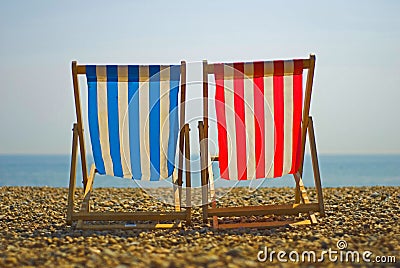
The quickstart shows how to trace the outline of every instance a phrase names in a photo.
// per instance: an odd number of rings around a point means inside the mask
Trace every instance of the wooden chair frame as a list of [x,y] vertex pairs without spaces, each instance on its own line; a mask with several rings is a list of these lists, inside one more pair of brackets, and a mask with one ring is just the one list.
[[[180,122],[179,143],[178,172],[177,178],[174,178],[174,201],[175,211],[171,212],[154,211],[144,212],[90,212],[90,197],[93,190],[92,188],[96,170],[95,166],[93,163],[88,174],[84,136],[84,132],[78,75],[82,75],[86,74],[86,65],[78,65],[76,61],[72,61],[72,73],[74,94],[77,122],[73,124],[72,154],[71,157],[70,178],[68,198],[67,215],[66,219],[68,225],[72,225],[73,222],[77,221],[77,229],[90,229],[94,230],[109,229],[139,229],[162,228],[178,228],[182,226],[182,221],[185,221],[187,225],[191,224],[191,185],[190,158],[189,125],[184,123],[185,119],[186,79],[186,61],[181,61],[181,84],[180,89],[181,93],[180,108]],[[74,203],[76,187],[76,175],[78,151],[79,146],[80,152],[83,181],[83,198],[78,212],[74,212]],[[182,194],[183,156],[185,156],[186,174],[186,206],[182,207]],[[86,222],[101,221],[146,221],[146,223],[140,224],[87,224]],[[173,223],[159,223],[159,221],[173,221]]]
[[[208,223],[208,218],[212,216],[213,228],[238,228],[242,227],[255,228],[283,226],[287,225],[316,224],[317,220],[314,212],[319,212],[321,216],[324,216],[324,207],[316,145],[312,118],[309,114],[314,73],[316,56],[312,54],[308,59],[303,59],[303,69],[308,69],[306,84],[302,119],[301,140],[301,162],[299,170],[293,175],[296,182],[294,204],[287,204],[256,206],[228,207],[217,207],[213,179],[208,168],[210,161],[218,161],[218,156],[209,157],[208,149],[208,75],[213,73],[214,69],[214,65],[203,61],[203,121],[199,121],[199,135],[201,159],[201,166],[202,202],[203,221]],[[304,213],[308,214],[309,219],[301,221],[279,221],[240,223],[219,223],[219,217],[235,217],[248,216],[271,215],[299,215],[299,213]],[[302,179],[306,138],[307,132],[308,134],[315,186],[317,195],[317,202],[310,202],[305,188]],[[211,208],[208,201],[210,192]]]

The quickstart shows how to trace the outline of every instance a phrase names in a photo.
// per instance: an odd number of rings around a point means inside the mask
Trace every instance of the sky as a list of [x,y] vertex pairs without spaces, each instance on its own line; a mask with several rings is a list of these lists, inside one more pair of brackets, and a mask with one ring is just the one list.
[[[0,154],[70,154],[72,135],[71,130],[75,117],[70,64],[73,59],[83,64],[117,63],[126,64],[175,64],[183,60],[189,61],[188,79],[193,85],[188,87],[188,98],[196,98],[201,92],[197,82],[201,79],[200,61],[206,59],[211,62],[222,62],[304,58],[315,52],[317,59],[311,110],[314,121],[319,154],[375,154],[400,153],[400,114],[399,110],[400,90],[400,1],[176,1],[100,1],[1,1],[0,6]],[[187,120],[191,121],[191,140],[196,151],[197,136],[196,117],[200,109],[194,105],[189,107]]]

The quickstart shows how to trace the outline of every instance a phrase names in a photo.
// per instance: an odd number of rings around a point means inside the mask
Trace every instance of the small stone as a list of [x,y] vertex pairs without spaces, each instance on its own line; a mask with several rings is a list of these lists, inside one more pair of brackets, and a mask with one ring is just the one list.
[[93,247],[90,247],[88,248],[90,252],[97,254],[100,254],[102,252],[98,249]]
[[229,250],[226,254],[227,255],[234,257],[240,256],[241,251],[237,249],[233,249]]
[[6,263],[7,263],[15,265],[19,263],[18,262],[17,258],[13,257],[8,257],[5,259]]
[[207,232],[207,228],[201,228],[199,232],[202,234],[206,233]]
[[115,257],[118,255],[113,251],[110,250],[106,248],[102,250],[104,251],[102,252],[106,255],[107,255],[111,257]]
[[371,194],[370,197],[375,198],[379,197],[381,195],[377,192],[375,192]]
[[321,244],[321,248],[324,249],[328,249],[328,244],[324,241],[322,241]]

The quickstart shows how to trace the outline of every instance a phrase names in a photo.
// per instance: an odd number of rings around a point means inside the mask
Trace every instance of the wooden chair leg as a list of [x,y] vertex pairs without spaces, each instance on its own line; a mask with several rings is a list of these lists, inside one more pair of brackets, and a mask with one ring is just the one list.
[[181,131],[180,144],[179,143],[180,149],[180,165],[178,171],[178,179],[177,183],[178,185],[179,203],[179,208],[181,211],[182,205],[182,194],[183,176],[183,167],[184,147],[185,137],[186,125],[184,125]]
[[[210,191],[211,205],[211,206],[214,210],[216,207],[216,198],[215,189],[214,178],[212,168],[212,163],[210,157],[207,158],[208,162],[207,166],[208,172],[208,179]],[[219,228],[218,216],[213,216],[213,227],[215,228]]]
[[173,173],[172,177],[173,193],[174,197],[173,195],[174,201],[175,211],[180,211],[180,201],[179,194],[178,177],[178,171],[176,169]]
[[69,187],[68,199],[67,212],[67,218],[66,220],[68,225],[72,225],[72,216],[74,208],[75,191],[76,185],[76,176],[77,154],[77,148],[78,144],[77,133],[77,124],[74,124],[73,129],[72,153],[71,156],[70,178]]
[[180,185],[182,185],[183,167],[184,144],[185,126],[183,126],[180,131],[179,138],[179,150],[178,165],[177,172],[175,171],[173,175],[173,189],[174,195],[175,211],[181,211],[181,193],[182,189]]
[[296,183],[295,188],[295,204],[299,204],[300,202],[300,187],[296,179],[295,180]]
[[309,117],[308,132],[309,136],[310,148],[312,163],[313,168],[314,178],[316,189],[318,202],[320,206],[320,210],[319,211],[322,217],[323,216],[325,215],[323,199],[323,194],[322,190],[320,174],[317,153],[313,123],[312,117],[311,116]]
[[185,167],[186,187],[186,224],[189,225],[191,224],[191,177],[190,158],[190,140],[189,135],[190,137],[190,129],[188,124],[185,124]]
[[204,126],[202,121],[199,121],[198,125],[199,131],[200,152],[201,172],[201,179],[202,201],[202,206],[203,222],[206,223],[208,222],[208,217],[207,213],[208,205],[208,192],[207,175],[206,158],[205,151],[206,151],[204,147],[205,145],[203,141],[204,137]]
[[[310,201],[306,190],[300,174],[299,175],[299,172],[295,174],[296,182],[299,186],[300,190],[300,195],[301,199],[304,204],[308,204],[312,203]],[[311,224],[317,224],[318,222],[314,213],[315,212],[310,211],[308,214],[311,222]]]

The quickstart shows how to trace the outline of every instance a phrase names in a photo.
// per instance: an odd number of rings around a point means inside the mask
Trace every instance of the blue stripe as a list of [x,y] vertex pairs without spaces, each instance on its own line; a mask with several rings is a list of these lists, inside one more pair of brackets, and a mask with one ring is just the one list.
[[128,81],[129,79],[128,88],[128,98],[129,132],[130,152],[131,168],[132,174],[132,178],[140,180],[142,176],[141,168],[140,153],[140,142],[139,107],[139,96],[138,92],[139,86],[139,66],[128,66]]
[[171,65],[170,68],[170,80],[173,81],[178,81],[179,83],[180,79],[180,65]]
[[108,118],[109,136],[110,150],[110,154],[112,159],[114,176],[123,177],[123,172],[122,168],[120,150],[119,127],[118,104],[118,67],[114,65],[109,65],[111,66],[107,66],[107,96]]
[[168,176],[171,176],[173,172],[175,163],[175,159],[177,143],[179,130],[178,113],[178,96],[179,88],[180,70],[180,66],[171,66],[170,71],[170,91],[169,100],[170,104],[169,111],[169,137],[168,146],[167,157]]
[[93,156],[96,168],[99,174],[105,174],[105,170],[104,163],[102,156],[99,133],[98,117],[97,98],[97,85],[96,70],[96,66],[86,66],[86,72],[88,87],[88,115],[89,129],[92,148]]
[[149,127],[150,159],[150,180],[155,181],[159,180],[160,174],[160,72],[160,66],[149,66],[149,74],[150,78],[149,89],[149,110],[150,108],[149,117]]

